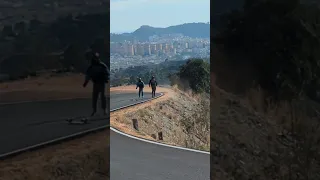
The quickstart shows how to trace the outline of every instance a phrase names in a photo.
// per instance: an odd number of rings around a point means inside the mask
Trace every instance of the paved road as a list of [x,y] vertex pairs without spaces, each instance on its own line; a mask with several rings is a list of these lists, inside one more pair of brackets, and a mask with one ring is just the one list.
[[[109,118],[103,117],[98,110],[96,120],[86,125],[68,125],[64,119],[68,117],[86,116],[91,113],[91,99],[79,99],[77,100],[64,100],[60,101],[38,102],[4,105],[0,105],[0,154],[6,153],[50,140],[73,134],[82,131],[98,127],[109,124]],[[119,108],[119,107],[143,100],[135,98],[138,94],[112,94],[110,99],[111,109]],[[146,94],[145,99],[150,98],[151,94]]]

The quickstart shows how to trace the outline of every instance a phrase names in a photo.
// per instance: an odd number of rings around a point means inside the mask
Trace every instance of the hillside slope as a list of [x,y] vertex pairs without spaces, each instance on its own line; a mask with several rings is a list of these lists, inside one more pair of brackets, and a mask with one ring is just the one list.
[[211,174],[213,179],[231,179],[240,180],[257,179],[261,180],[278,179],[286,179],[299,180],[310,179],[315,180],[320,178],[320,143],[319,122],[320,114],[313,116],[310,112],[314,106],[310,103],[297,102],[294,104],[289,104],[285,103],[278,107],[270,105],[265,113],[262,106],[261,95],[258,91],[251,92],[251,97],[243,98],[224,91],[214,86],[214,95],[211,99]]
[[[191,93],[182,92],[176,88],[165,88],[159,87],[157,91],[166,93],[164,96],[152,101],[126,109],[111,113],[111,126],[130,134],[144,138],[169,144],[190,148],[209,151],[210,143],[210,128],[209,123],[210,115],[209,107],[210,107],[208,95],[198,96],[192,96]],[[123,86],[119,87],[111,88],[111,91],[127,91],[134,92],[135,86]],[[139,131],[134,130],[132,124],[132,119],[137,119],[139,124]],[[158,132],[163,132],[163,140],[158,140]],[[151,92],[147,88],[145,92]]]

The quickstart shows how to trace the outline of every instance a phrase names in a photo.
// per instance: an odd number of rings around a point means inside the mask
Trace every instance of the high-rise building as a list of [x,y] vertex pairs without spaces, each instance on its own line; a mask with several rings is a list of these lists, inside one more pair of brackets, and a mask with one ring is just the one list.
[[173,54],[176,54],[177,53],[177,49],[175,47],[173,50]]
[[139,44],[137,44],[137,55],[141,55],[141,56],[145,54],[144,47],[143,45]]
[[134,55],[134,49],[132,44],[125,44],[124,47],[124,52],[123,52],[125,55],[132,56]]
[[156,54],[157,52],[157,45],[155,44],[151,44],[151,54]]
[[161,51],[163,49],[162,44],[156,44],[157,48],[157,51]]
[[144,54],[147,55],[151,55],[151,47],[149,43],[145,43],[147,44],[144,44]]

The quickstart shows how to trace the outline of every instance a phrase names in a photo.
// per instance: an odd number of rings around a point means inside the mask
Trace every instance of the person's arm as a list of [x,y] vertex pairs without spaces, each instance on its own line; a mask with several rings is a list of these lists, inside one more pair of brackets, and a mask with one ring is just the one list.
[[137,83],[136,84],[136,90],[138,87],[139,82]]
[[85,78],[84,84],[83,82],[83,87],[87,87],[86,86],[90,80],[91,78],[90,74],[91,66],[87,69],[86,73]]
[[158,85],[156,80],[155,83],[156,87]]
[[109,81],[110,72],[108,66],[104,64],[103,64],[105,69],[103,70],[105,70],[104,74],[105,74],[106,83],[110,82]]

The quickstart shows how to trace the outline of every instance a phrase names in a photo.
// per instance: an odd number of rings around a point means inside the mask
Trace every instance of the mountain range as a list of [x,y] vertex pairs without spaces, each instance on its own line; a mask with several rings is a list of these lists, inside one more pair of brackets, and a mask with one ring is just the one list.
[[146,25],[141,26],[140,28],[131,33],[115,34],[111,33],[110,36],[110,41],[113,42],[122,42],[126,40],[128,41],[137,40],[142,41],[146,41],[148,40],[150,36],[156,35],[175,34],[182,34],[189,37],[194,38],[210,38],[210,24],[208,23],[187,23],[179,25],[171,26],[165,28],[161,28],[153,27]]

